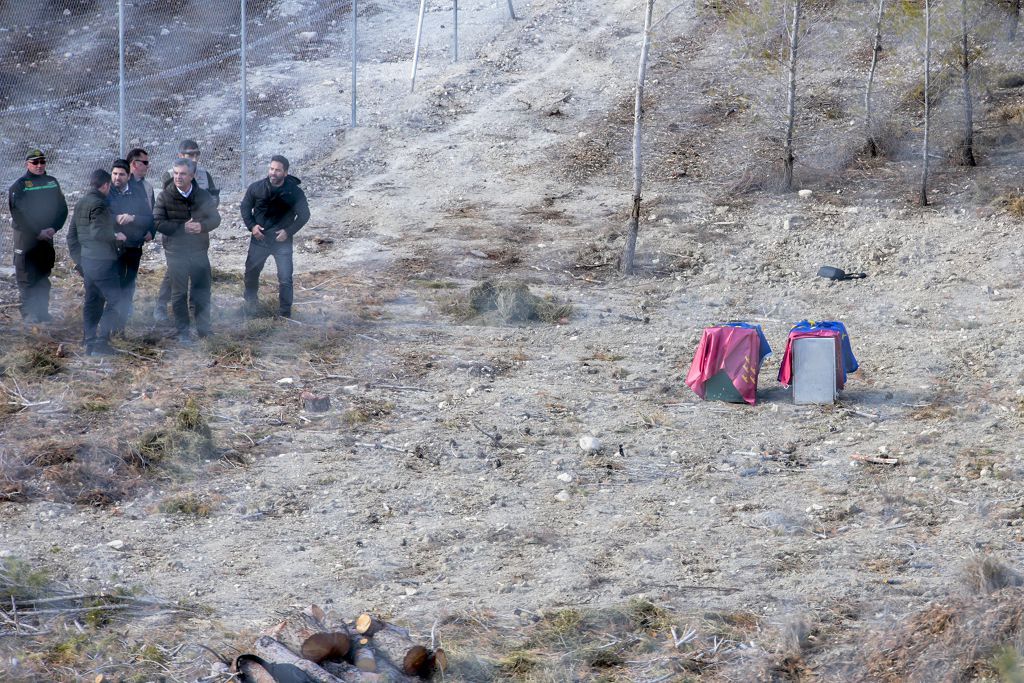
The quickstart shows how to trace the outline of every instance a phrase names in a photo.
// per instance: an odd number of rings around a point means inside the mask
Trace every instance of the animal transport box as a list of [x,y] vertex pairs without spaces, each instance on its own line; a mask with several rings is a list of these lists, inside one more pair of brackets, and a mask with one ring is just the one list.
[[849,335],[844,324],[837,321],[813,321],[805,320],[796,324],[790,331],[778,378],[784,386],[792,386],[792,396],[795,403],[833,403],[839,391],[844,388],[848,373],[854,372],[860,367],[853,353]]
[[741,322],[732,322],[704,329],[685,382],[702,399],[740,403],[745,402],[753,405],[756,401],[758,375],[763,359],[772,352],[759,325]]
[[793,364],[792,397],[795,404],[833,404],[837,395],[837,372],[841,367],[840,344],[838,336],[834,337],[804,337],[793,340]]

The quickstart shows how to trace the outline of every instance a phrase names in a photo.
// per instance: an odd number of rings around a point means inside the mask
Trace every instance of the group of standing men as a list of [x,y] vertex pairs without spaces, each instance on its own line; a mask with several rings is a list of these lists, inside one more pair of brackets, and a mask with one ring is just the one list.
[[[90,174],[88,190],[75,206],[67,237],[69,252],[85,282],[83,309],[83,339],[88,355],[116,354],[109,337],[123,331],[131,315],[135,287],[144,245],[160,233],[168,265],[153,314],[157,321],[168,321],[167,307],[170,303],[177,335],[181,342],[192,342],[191,315],[199,338],[210,335],[212,274],[208,255],[209,233],[220,225],[219,192],[210,173],[198,166],[199,144],[189,139],[179,144],[178,157],[161,180],[162,189],[158,194],[146,178],[150,165],[147,151],[138,147],[112,164],[111,170],[97,169]],[[50,275],[56,259],[53,239],[68,218],[68,207],[58,181],[46,172],[46,156],[40,149],[32,149],[26,157],[26,173],[9,188],[9,202],[15,235],[14,260],[24,321],[32,323],[49,322]],[[241,203],[241,217],[251,236],[245,267],[245,306],[250,311],[258,302],[259,277],[268,258],[274,256],[279,280],[279,316],[290,317],[293,298],[292,238],[311,217],[300,179],[288,174],[290,162],[277,154],[270,161],[267,177],[250,184]]]

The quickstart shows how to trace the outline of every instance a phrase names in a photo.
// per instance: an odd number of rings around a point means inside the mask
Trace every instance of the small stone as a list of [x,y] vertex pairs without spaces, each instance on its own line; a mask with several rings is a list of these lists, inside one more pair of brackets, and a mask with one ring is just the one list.
[[417,589],[413,587],[406,587],[405,590],[405,595],[408,596],[412,596],[417,594]]
[[305,42],[312,42],[317,39],[318,35],[317,32],[311,31],[297,33],[298,37]]
[[805,199],[809,198],[813,195],[813,191],[809,189],[802,189],[798,191],[798,196]]
[[573,480],[573,476],[569,473],[562,473],[557,476],[558,480],[565,483],[569,483]]
[[478,250],[470,250],[470,255],[479,258],[484,259],[488,259],[489,255],[485,252]]
[[803,222],[803,217],[795,214],[785,216],[783,223],[784,230],[791,231],[796,227]]
[[111,548],[115,550],[120,550],[124,548],[125,544],[124,540],[115,540],[107,543],[106,545]]
[[591,435],[585,435],[579,438],[579,446],[585,453],[595,453],[601,450],[602,444],[598,438]]
[[567,490],[563,489],[556,494],[555,499],[560,502],[568,502],[571,498],[571,494]]
[[294,379],[290,377],[284,377],[276,381],[277,384],[284,385],[289,385],[294,383]]

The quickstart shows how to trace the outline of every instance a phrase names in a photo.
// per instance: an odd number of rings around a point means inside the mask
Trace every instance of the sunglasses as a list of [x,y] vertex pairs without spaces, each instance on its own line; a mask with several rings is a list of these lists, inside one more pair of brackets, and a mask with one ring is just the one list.
[[134,159],[131,163],[139,163],[148,166],[150,162],[147,160],[138,159]]
[[47,160],[43,159],[39,159],[37,160],[29,160],[28,163],[32,165],[45,165]]

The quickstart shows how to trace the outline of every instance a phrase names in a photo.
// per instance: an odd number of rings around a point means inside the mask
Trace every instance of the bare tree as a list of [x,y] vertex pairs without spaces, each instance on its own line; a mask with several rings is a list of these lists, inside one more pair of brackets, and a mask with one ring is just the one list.
[[641,144],[641,128],[644,87],[651,36],[654,4],[655,0],[647,0],[643,35],[634,104],[633,161],[633,185],[632,206],[629,227],[620,264],[620,271],[626,274],[632,274],[639,226],[641,199],[642,171]]
[[919,202],[922,207],[928,205],[927,188],[928,184],[929,162],[930,95],[931,22],[931,0],[925,0],[924,8],[925,26],[924,82],[924,90],[923,94],[924,104],[924,132],[922,150],[923,159]]
[[885,0],[879,0],[873,44],[872,55],[865,96],[865,108],[866,112],[865,123],[865,129],[869,154],[873,157],[877,156],[879,151],[874,134],[872,116],[872,94],[874,79],[881,50],[881,31]]
[[794,7],[790,34],[788,74],[787,117],[787,127],[783,160],[784,164],[784,176],[782,186],[784,192],[792,191],[794,158],[793,149],[793,138],[795,122],[797,65],[799,26],[802,6],[802,0],[796,0]]
[[961,69],[964,104],[964,138],[962,142],[961,159],[962,163],[967,166],[976,166],[976,161],[973,152],[973,101],[971,83],[971,66],[969,48],[969,38],[967,14],[967,0],[961,0]]

